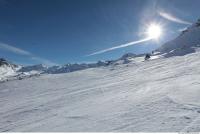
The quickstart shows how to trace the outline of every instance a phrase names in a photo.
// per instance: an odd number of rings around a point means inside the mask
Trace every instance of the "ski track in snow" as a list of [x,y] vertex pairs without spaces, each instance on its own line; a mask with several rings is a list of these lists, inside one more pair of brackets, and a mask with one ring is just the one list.
[[159,59],[145,62],[136,63],[130,63],[127,65],[122,65],[90,69],[64,74],[55,74],[43,75],[39,77],[33,77],[28,79],[8,81],[4,83],[0,83],[0,131],[3,132],[66,132],[150,132],[193,132],[200,131],[200,101],[199,97],[200,93],[200,60],[199,62],[200,53],[193,53],[185,56]]

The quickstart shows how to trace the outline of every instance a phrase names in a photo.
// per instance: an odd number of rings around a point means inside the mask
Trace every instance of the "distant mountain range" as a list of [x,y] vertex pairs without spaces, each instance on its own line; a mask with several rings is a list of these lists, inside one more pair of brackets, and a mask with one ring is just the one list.
[[14,77],[20,79],[25,77],[30,76],[41,74],[52,74],[67,73],[85,69],[92,68],[100,67],[104,67],[112,65],[126,64],[130,62],[131,62],[131,58],[136,57],[137,55],[130,53],[123,55],[122,57],[116,60],[104,61],[99,61],[96,63],[92,63],[88,64],[84,63],[80,64],[67,64],[63,65],[51,66],[50,67],[42,64],[27,66],[22,66],[14,64],[2,58],[0,60],[0,81],[6,80]]

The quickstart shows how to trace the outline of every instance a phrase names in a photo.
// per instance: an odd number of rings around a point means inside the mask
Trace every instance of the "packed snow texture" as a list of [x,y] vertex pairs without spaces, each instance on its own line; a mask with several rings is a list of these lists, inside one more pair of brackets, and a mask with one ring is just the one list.
[[163,58],[142,62],[133,62],[116,66],[94,68],[63,74],[45,74],[39,77],[31,77],[26,79],[9,81],[4,83],[0,83],[0,132],[55,132],[78,132],[82,131],[87,132],[181,132],[191,131],[193,132],[200,131],[200,101],[199,97],[200,93],[200,59],[199,61],[200,53],[198,52],[183,56],[167,58]]

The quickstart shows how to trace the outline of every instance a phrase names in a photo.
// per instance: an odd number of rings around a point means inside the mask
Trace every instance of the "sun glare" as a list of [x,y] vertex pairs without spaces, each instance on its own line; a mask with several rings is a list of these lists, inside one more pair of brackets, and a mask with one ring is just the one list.
[[155,24],[151,24],[148,28],[147,30],[147,34],[148,38],[154,39],[158,39],[161,35],[162,33],[162,29],[160,25]]

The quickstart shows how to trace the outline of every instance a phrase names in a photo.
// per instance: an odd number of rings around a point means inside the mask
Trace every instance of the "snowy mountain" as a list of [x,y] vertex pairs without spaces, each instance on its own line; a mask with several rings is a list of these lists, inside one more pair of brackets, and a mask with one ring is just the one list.
[[9,67],[13,69],[19,68],[19,66],[11,63],[4,59],[5,58],[0,58],[0,67]]
[[4,82],[12,80],[21,80],[27,78],[29,78],[34,76],[38,76],[43,72],[41,71],[42,65],[37,65],[24,67],[24,66],[14,64],[2,58],[0,58],[0,82]]
[[13,64],[2,58],[0,58],[0,81],[5,80],[6,77],[14,76],[16,71],[20,68],[20,66]]
[[96,63],[92,63],[88,64],[84,63],[80,64],[69,64],[58,66],[53,66],[46,69],[43,73],[54,74],[65,73],[77,71],[91,68],[103,67],[107,66],[112,65],[116,62],[118,61],[116,60],[113,60],[109,61],[99,61]]
[[133,58],[133,55],[136,56],[133,54],[128,53],[130,54],[126,54],[117,60],[105,61],[99,61],[96,63],[84,64],[86,63],[78,64],[68,64],[56,66],[52,66],[48,67],[48,66],[42,64],[26,66],[20,66],[12,64],[9,64],[6,60],[2,60],[2,65],[0,68],[1,77],[0,81],[10,80],[15,79],[21,79],[36,75],[37,76],[40,74],[54,74],[67,73],[71,72],[78,71],[91,68],[104,67],[112,65],[128,64],[127,63],[131,62],[131,58]]
[[78,64],[68,64],[56,66],[47,67],[47,66],[40,64],[39,65],[27,66],[22,67],[18,72],[24,72],[37,71],[38,73],[47,74],[52,74],[67,73],[82,70],[90,68],[103,67],[113,65],[126,64],[132,61],[131,59],[135,57],[136,57],[136,55],[131,53],[127,53],[120,58],[116,60],[104,61],[99,61],[96,63],[84,64],[86,63]]
[[42,64],[38,64],[38,65],[27,66],[23,66],[20,70],[17,71],[22,72],[26,72],[35,71],[42,72],[48,69],[48,67],[47,66]]
[[79,70],[82,70],[88,68],[88,65],[86,64],[65,64],[67,65],[60,66],[56,66],[50,67],[46,70],[45,71],[44,73],[52,74],[65,73],[71,72]]
[[186,29],[187,30],[182,31],[182,33],[176,38],[175,39],[164,44],[158,49],[155,51],[158,51],[162,53],[165,53],[165,57],[174,56],[179,56],[184,55],[190,53],[192,53],[196,51],[196,48],[200,47],[200,18],[198,21],[191,26]]

